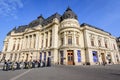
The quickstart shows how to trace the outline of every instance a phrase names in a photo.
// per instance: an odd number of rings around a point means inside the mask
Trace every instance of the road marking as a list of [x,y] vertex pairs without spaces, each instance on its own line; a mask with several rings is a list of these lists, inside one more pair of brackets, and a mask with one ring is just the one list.
[[15,80],[26,74],[32,70],[33,69],[30,69],[25,72],[14,77],[9,80]]

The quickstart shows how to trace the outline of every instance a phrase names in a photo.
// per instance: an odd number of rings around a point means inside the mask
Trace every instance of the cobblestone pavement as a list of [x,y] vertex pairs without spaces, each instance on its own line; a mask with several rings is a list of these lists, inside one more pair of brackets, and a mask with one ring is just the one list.
[[98,66],[69,66],[55,65],[57,66],[48,67],[40,68],[30,69],[26,69],[11,71],[4,71],[0,70],[0,80],[120,80],[120,65],[114,65]]

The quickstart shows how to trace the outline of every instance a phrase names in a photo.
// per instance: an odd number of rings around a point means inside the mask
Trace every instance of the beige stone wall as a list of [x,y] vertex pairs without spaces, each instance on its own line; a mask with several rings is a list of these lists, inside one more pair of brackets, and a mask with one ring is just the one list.
[[[33,28],[28,28],[22,33],[16,33],[13,31],[11,35],[5,37],[4,44],[2,52],[4,54],[6,54],[5,60],[11,59],[11,61],[24,61],[27,59],[28,61],[33,60],[39,60],[40,58],[40,53],[42,53],[42,60],[44,60],[44,53],[46,53],[46,60],[48,56],[49,57],[51,58],[52,63],[57,64],[59,63],[60,65],[60,58],[61,60],[60,54],[61,49],[64,53],[64,58],[63,62],[67,65],[68,59],[67,50],[73,50],[74,57],[74,61],[75,65],[82,65],[87,63],[85,62],[90,62],[90,64],[95,65],[102,64],[101,52],[102,53],[104,53],[106,62],[108,63],[108,61],[106,58],[106,57],[109,53],[111,56],[112,62],[115,64],[119,63],[120,59],[120,55],[118,54],[118,50],[115,38],[111,35],[103,31],[98,30],[88,26],[80,27],[80,25],[78,21],[74,19],[66,19],[61,22],[60,22],[56,19],[57,18],[53,19],[52,23],[49,24],[43,27],[40,25],[37,26]],[[93,60],[93,56],[92,51],[97,51],[99,61],[96,64]],[[78,59],[77,50],[80,50],[81,54],[81,62],[78,62]],[[68,37],[71,36],[72,38],[72,44],[68,44]],[[91,46],[91,38],[94,38],[94,46]],[[98,39],[101,39],[101,47],[99,47],[98,43]],[[108,47],[109,48],[105,48],[105,41],[107,41]],[[48,52],[51,52],[51,56],[48,55]],[[114,49],[113,44],[115,45],[116,49]],[[61,40],[63,37],[63,45]],[[78,44],[77,42],[77,38],[75,37],[78,37]],[[7,46],[7,51],[6,49]],[[12,58],[11,56],[12,53]],[[118,56],[118,60],[117,58]]]

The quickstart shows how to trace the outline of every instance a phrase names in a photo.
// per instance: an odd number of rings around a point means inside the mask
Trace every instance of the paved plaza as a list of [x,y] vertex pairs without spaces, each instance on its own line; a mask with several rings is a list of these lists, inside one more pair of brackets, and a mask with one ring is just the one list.
[[24,69],[12,71],[4,71],[0,70],[0,80],[120,80],[120,65],[111,65],[101,66],[103,65],[99,66],[69,66],[55,65],[57,66],[48,67],[40,68],[28,69]]

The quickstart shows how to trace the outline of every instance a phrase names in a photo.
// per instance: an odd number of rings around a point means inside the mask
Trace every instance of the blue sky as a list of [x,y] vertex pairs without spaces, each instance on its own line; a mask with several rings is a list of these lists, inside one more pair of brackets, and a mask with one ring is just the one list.
[[63,14],[67,7],[70,6],[73,11],[77,14],[79,21],[80,25],[82,23],[87,23],[105,30],[106,31],[110,32],[112,35],[117,37],[120,36],[119,30],[120,28],[120,0],[0,0],[0,50],[2,50],[3,46],[3,42],[5,38],[7,33],[12,29],[17,26],[29,24],[31,21],[35,19],[41,14],[46,18],[57,12],[60,14]]

